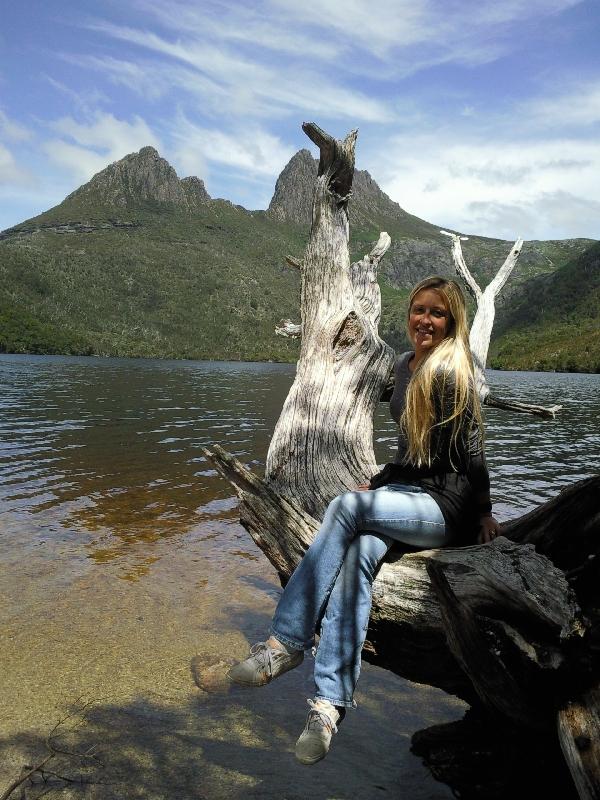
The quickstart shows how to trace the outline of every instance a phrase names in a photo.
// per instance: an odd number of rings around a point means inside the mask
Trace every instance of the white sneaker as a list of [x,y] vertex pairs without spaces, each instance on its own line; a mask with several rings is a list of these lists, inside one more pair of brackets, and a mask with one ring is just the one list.
[[252,647],[248,658],[232,667],[229,671],[229,677],[236,683],[247,686],[260,686],[268,684],[275,678],[299,665],[303,660],[305,653],[301,650],[288,651],[284,649],[271,647],[267,642],[259,642]]
[[328,702],[309,700],[308,703],[311,708],[308,715],[305,727],[296,744],[295,753],[297,760],[302,764],[311,765],[324,758],[328,753],[332,736],[338,731],[337,725],[345,715],[345,709],[339,708]]

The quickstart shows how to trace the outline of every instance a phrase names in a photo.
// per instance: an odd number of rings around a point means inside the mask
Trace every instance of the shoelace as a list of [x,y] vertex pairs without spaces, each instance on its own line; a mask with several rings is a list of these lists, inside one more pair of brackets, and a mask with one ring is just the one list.
[[308,716],[306,727],[307,731],[316,726],[316,722],[321,726],[326,728],[333,734],[337,733],[338,730],[336,724],[326,711],[323,710],[316,707],[316,703],[312,699],[307,699],[307,702],[311,709]]
[[259,642],[251,647],[250,654],[255,657],[261,667],[267,669],[270,676],[272,676],[273,672],[272,655],[272,650],[266,642]]

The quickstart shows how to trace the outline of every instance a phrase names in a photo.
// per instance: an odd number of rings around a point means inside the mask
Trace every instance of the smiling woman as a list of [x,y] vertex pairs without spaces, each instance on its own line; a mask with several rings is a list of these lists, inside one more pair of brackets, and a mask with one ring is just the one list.
[[474,384],[472,361],[469,350],[464,296],[455,282],[435,276],[419,283],[410,294],[407,329],[415,350],[401,355],[394,368],[395,383],[389,406],[400,432],[396,459],[369,482],[335,498],[327,508],[319,532],[287,584],[276,609],[268,640],[254,645],[248,657],[230,670],[231,679],[245,686],[261,686],[299,665],[319,632],[314,671],[316,694],[304,730],[296,743],[296,757],[302,764],[313,764],[326,756],[333,735],[349,707],[355,707],[354,692],[360,671],[362,649],[370,616],[372,583],[379,564],[395,542],[419,550],[463,543],[464,532],[483,543],[494,539],[500,528],[491,514],[489,480],[482,444],[481,414]]

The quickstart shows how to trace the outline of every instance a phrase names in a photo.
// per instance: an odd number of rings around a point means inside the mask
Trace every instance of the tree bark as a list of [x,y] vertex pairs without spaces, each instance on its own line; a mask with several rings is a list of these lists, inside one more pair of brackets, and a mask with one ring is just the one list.
[[371,253],[355,265],[350,264],[348,245],[349,235],[348,207],[353,175],[356,132],[351,132],[342,142],[334,139],[312,123],[305,123],[302,128],[320,149],[319,169],[314,191],[313,216],[309,242],[302,262],[297,262],[301,270],[301,350],[295,378],[274,431],[267,459],[265,481],[270,488],[284,497],[291,497],[311,514],[321,515],[331,499],[346,488],[356,485],[377,471],[372,444],[372,419],[383,381],[389,373],[394,359],[394,352],[377,334],[380,311],[380,293],[376,278],[377,265],[389,246],[389,236],[383,234]]
[[561,747],[580,797],[584,800],[600,800],[600,685],[598,685],[576,700],[570,702],[558,712],[558,730]]
[[[395,547],[381,566],[373,585],[373,605],[362,657],[409,680],[436,686],[471,703],[483,703],[487,708],[521,726],[537,729],[552,723],[560,698],[569,697],[571,680],[581,686],[593,680],[594,672],[600,665],[600,649],[594,650],[594,641],[600,641],[600,621],[593,608],[598,595],[588,587],[597,585],[597,572],[579,573],[579,568],[600,559],[589,559],[593,539],[600,548],[600,513],[597,502],[600,483],[600,477],[583,480],[530,513],[504,526],[505,535],[489,545],[411,552]],[[240,496],[240,520],[276,570],[284,586],[315,535],[319,523],[291,499],[283,499],[236,459],[216,444],[204,451]],[[568,518],[568,529],[559,523]]]

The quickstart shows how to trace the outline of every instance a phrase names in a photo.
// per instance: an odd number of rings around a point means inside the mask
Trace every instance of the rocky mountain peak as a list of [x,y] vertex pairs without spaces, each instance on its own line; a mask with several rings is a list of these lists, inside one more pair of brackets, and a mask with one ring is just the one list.
[[199,204],[209,201],[211,199],[202,180],[195,176],[190,176],[185,178],[181,179],[180,183],[185,193],[190,208],[194,207]]
[[268,212],[271,216],[281,221],[289,221],[304,224],[310,224],[312,211],[312,200],[314,184],[318,169],[318,162],[307,149],[301,149],[290,160],[284,168],[277,179],[273,196],[269,205]]
[[75,199],[117,207],[129,207],[150,202],[166,203],[192,210],[210,199],[203,182],[199,178],[191,177],[180,180],[172,166],[162,157],[154,147],[144,146],[139,152],[130,154],[106,167],[89,181],[66,198],[67,201]]
[[[302,149],[295,154],[284,168],[277,180],[274,193],[268,211],[270,215],[281,221],[289,221],[305,225],[311,224],[312,201],[314,182],[318,172],[318,162],[307,149]],[[353,182],[353,194],[350,211],[353,222],[368,223],[385,217],[400,220],[411,217],[404,209],[383,192],[377,183],[366,170],[355,170]]]

